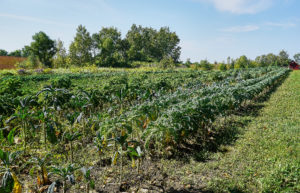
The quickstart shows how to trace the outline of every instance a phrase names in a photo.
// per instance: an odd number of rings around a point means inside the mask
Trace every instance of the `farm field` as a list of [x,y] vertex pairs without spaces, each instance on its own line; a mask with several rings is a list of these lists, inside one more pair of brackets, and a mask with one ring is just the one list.
[[201,71],[184,69],[168,70],[156,70],[118,71],[112,72],[21,75],[0,75],[0,119],[1,167],[2,183],[1,192],[9,192],[13,189],[17,192],[79,192],[93,191],[98,192],[192,192],[210,191],[215,192],[233,191],[248,192],[299,191],[299,133],[299,113],[298,106],[300,78],[299,72],[291,72],[287,68],[271,67],[223,71]]
[[0,56],[0,70],[7,69],[14,69],[16,68],[15,65],[17,62],[21,62],[25,60],[26,58],[21,57],[5,56]]

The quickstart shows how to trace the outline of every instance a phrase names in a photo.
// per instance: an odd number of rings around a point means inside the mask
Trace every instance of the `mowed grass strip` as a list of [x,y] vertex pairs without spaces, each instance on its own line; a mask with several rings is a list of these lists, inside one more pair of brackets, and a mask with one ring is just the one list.
[[224,157],[217,163],[213,163],[218,165],[216,175],[210,178],[209,189],[215,192],[300,192],[300,71],[294,71],[270,98],[267,102],[264,103],[265,107],[261,111],[257,117],[248,125],[244,134]]

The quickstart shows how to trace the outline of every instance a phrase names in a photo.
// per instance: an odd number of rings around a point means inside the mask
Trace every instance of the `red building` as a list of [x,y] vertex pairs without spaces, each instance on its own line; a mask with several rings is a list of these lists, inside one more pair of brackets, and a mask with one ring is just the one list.
[[293,70],[299,70],[300,68],[299,64],[294,61],[291,61],[289,65],[289,68]]

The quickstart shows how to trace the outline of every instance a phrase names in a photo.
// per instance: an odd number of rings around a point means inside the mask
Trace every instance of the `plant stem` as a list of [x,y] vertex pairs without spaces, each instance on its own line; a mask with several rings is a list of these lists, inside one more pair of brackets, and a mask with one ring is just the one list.
[[47,151],[47,133],[45,125],[45,122],[43,122],[44,138],[45,151]]
[[86,186],[87,193],[89,193],[89,183],[87,183]]
[[70,145],[71,155],[71,162],[73,165],[73,145],[72,141],[70,141]]

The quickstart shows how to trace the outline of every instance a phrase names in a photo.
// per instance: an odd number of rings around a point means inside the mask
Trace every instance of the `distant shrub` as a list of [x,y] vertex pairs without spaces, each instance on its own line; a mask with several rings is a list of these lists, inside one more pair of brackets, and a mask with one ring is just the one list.
[[169,57],[164,57],[160,62],[160,67],[165,68],[172,68],[176,66],[174,61],[173,58]]
[[202,60],[201,62],[200,60],[200,65],[203,70],[212,70],[213,69],[213,65],[211,64],[206,60]]
[[227,69],[226,65],[223,63],[221,63],[218,67],[219,70],[222,71],[226,71]]
[[27,59],[23,61],[16,64],[16,66],[20,68],[29,69],[36,68],[42,66],[41,62],[40,62],[36,56],[32,55],[30,55]]

